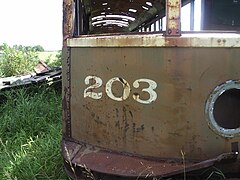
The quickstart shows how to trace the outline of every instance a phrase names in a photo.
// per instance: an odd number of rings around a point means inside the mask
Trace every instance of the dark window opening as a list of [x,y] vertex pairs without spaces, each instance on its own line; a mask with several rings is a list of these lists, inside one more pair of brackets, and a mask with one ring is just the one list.
[[240,0],[205,0],[205,4],[204,17],[205,19],[203,29],[208,30],[240,30]]
[[240,128],[240,89],[231,89],[224,92],[224,93],[219,96],[214,105],[213,115],[216,122],[220,127],[227,129],[233,129]]
[[[165,12],[166,0],[87,0],[85,1],[75,0],[75,22],[74,35],[77,36],[83,34],[94,34],[113,33],[136,32],[160,32],[166,30],[166,23]],[[194,7],[194,0],[182,0],[182,7],[190,3],[192,4],[192,10]],[[193,25],[193,17],[191,22]],[[190,16],[189,18],[189,24],[190,22]],[[190,8],[188,11],[190,12]],[[191,11],[192,13],[195,11]]]
[[[87,34],[121,33],[134,32],[162,32],[166,30],[166,11],[165,13],[166,0],[83,0],[85,1],[75,0],[75,17],[74,36],[76,37],[80,35]],[[240,31],[240,0],[182,0],[181,19],[182,31],[216,30],[235,31]]]

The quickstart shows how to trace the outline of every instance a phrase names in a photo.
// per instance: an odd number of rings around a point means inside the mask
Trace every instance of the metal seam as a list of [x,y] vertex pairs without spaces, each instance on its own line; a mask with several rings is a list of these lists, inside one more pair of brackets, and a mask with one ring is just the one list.
[[71,130],[71,48],[68,47],[67,50],[67,75],[66,73],[67,81],[67,87],[66,100],[67,102],[66,111],[67,116],[66,121],[66,133],[67,137],[71,138],[72,137]]

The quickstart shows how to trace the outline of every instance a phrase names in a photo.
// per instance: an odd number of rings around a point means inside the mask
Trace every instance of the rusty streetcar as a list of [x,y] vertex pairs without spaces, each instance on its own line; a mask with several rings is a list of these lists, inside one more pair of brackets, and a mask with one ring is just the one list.
[[[211,177],[216,170],[221,176],[238,177],[240,173],[240,159],[238,154],[240,147],[240,22],[240,0],[85,0],[63,0],[63,129],[62,152],[65,162],[65,171],[74,179],[148,179],[170,177],[181,177],[202,178]],[[195,26],[197,17],[196,12],[201,8],[199,24],[201,28],[196,32]],[[188,14],[183,20],[181,11],[184,7],[188,7]],[[188,22],[189,31],[182,31],[181,26],[184,22]]]

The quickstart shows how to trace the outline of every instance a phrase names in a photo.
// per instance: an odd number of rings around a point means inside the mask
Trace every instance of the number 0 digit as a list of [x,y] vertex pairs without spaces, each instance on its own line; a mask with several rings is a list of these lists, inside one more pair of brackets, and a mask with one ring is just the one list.
[[[117,77],[115,77],[111,79],[106,83],[106,92],[108,96],[112,99],[117,101],[121,101],[125,100],[129,97],[130,93],[130,86],[128,82],[124,79]],[[112,86],[113,82],[120,82],[123,86],[123,95],[120,97],[116,97],[112,92]]]

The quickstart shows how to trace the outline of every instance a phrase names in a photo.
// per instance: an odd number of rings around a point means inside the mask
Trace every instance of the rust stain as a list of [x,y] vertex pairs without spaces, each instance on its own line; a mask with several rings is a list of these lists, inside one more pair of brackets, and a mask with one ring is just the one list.
[[179,0],[167,0],[166,3],[166,16],[167,20],[166,35],[169,36],[181,36],[181,24],[180,17],[181,5],[181,1]]
[[[62,107],[64,111],[65,112],[67,108],[67,102],[66,98],[67,94],[67,87],[64,87],[64,93],[62,101]],[[65,117],[66,117],[66,116],[65,115]]]
[[[71,73],[72,83],[72,113],[72,131],[75,139],[80,140],[96,145],[115,150],[130,152],[136,152],[143,155],[152,155],[158,157],[179,157],[178,150],[185,146],[187,158],[192,159],[200,159],[204,160],[222,152],[226,152],[230,150],[230,146],[224,147],[224,139],[220,138],[216,141],[216,134],[209,129],[204,115],[204,109],[206,100],[213,88],[218,84],[219,80],[224,80],[225,76],[222,79],[218,74],[229,74],[229,63],[233,62],[235,68],[240,64],[234,59],[238,49],[232,49],[234,56],[228,55],[229,48],[162,48],[158,47],[152,48],[145,48],[141,47],[133,48],[72,48],[72,69]],[[147,78],[155,80],[158,85],[155,91],[158,95],[158,99],[153,103],[146,105],[140,103],[136,101],[136,96],[143,100],[148,100],[151,93],[141,91],[150,87],[148,84],[142,84],[136,89],[133,84],[140,78]],[[85,85],[84,80],[87,75],[95,74],[95,69],[98,77],[102,79],[103,83],[101,87],[92,90],[92,92],[98,93],[102,92],[102,97],[98,100],[83,96],[84,90],[91,85]],[[131,90],[128,98],[119,101],[115,101],[108,96],[106,92],[106,83],[115,77],[115,83],[111,92],[116,98],[121,97],[127,81],[130,86]],[[217,151],[212,148],[208,148],[213,141],[216,142]],[[236,68],[230,74],[236,78],[238,74],[234,73],[240,71]],[[78,59],[83,56],[88,60],[83,62]],[[190,139],[194,135],[201,135],[195,139]],[[177,152],[172,149],[173,144],[178,149]],[[165,38],[174,42],[176,38]],[[110,73],[106,68],[113,69]],[[124,67],[127,60],[127,68]],[[236,137],[235,141],[240,138]]]
[[[65,151],[63,151],[65,157],[67,157],[67,153],[66,149],[70,151],[71,163],[74,164],[73,168],[77,169],[79,167],[85,167],[85,170],[90,169],[94,172],[100,172],[109,175],[114,175],[128,177],[148,178],[159,177],[167,177],[184,173],[184,171],[187,172],[204,169],[221,163],[228,162],[235,162],[237,157],[237,153],[226,153],[214,158],[205,161],[197,162],[190,162],[186,161],[185,163],[172,159],[167,159],[163,160],[159,159],[148,159],[128,154],[122,154],[105,150],[92,146],[86,145],[82,143],[78,143],[78,147],[76,149],[76,143],[72,143],[63,141]],[[68,174],[71,174],[71,171],[67,171]],[[235,164],[234,166],[240,166]],[[66,169],[72,169],[71,167]]]
[[[109,41],[115,42],[125,48],[111,47],[107,46],[107,37],[99,41],[97,45],[93,43],[90,47],[79,48],[78,43],[71,49],[72,53],[71,68],[71,76],[65,76],[72,80],[72,98],[73,102],[71,107],[73,116],[72,121],[73,125],[71,130],[74,140],[83,141],[96,147],[99,146],[112,151],[118,151],[122,153],[137,154],[150,160],[152,155],[153,158],[169,158],[173,157],[181,159],[180,150],[185,150],[187,160],[192,160],[200,162],[214,157],[223,152],[227,152],[231,151],[230,141],[225,142],[225,138],[220,137],[209,129],[204,114],[204,108],[206,100],[210,93],[219,82],[224,81],[228,78],[238,78],[239,66],[237,59],[239,52],[237,48],[231,49],[229,54],[229,48],[185,48],[187,45],[191,46],[194,40],[202,40],[200,39],[186,38],[158,37],[152,42],[154,35],[144,36],[145,45],[153,43],[160,39],[167,48],[155,47],[143,46],[129,48],[127,43],[128,41],[126,37],[110,37]],[[136,96],[144,100],[149,98],[150,93],[141,91],[149,87],[145,85],[136,88],[132,84],[140,78],[147,78],[155,80],[158,85],[155,91],[158,95],[158,99],[154,103],[146,105],[140,104],[136,101]],[[88,87],[84,82],[85,77],[93,74],[100,77],[103,81],[103,85],[96,89],[92,89],[92,92],[103,94],[102,98],[96,100],[88,97],[84,97],[82,92]],[[116,102],[106,94],[106,84],[113,76],[117,82],[116,88],[112,90],[112,94],[117,98],[127,86],[126,79],[131,89],[129,97]],[[217,39],[222,39],[218,47],[223,47],[223,38],[212,38],[205,41],[202,45],[207,42],[217,43]],[[126,173],[128,171],[112,166],[113,172],[121,171]],[[65,92],[63,99],[63,108],[66,109],[66,96]],[[129,174],[133,174],[138,170],[129,167]],[[140,36],[129,36],[128,38],[132,39],[131,43]],[[84,39],[87,41],[96,41],[97,37],[91,39]],[[233,141],[238,142],[240,137],[234,137]],[[90,161],[89,157],[84,155],[86,161]],[[101,158],[96,154],[95,158]],[[230,36],[226,42],[227,45]],[[92,45],[97,47],[91,48]]]
[[73,33],[73,0],[63,0],[63,47],[67,47],[67,39],[72,37]]
[[[139,35],[141,34],[133,35],[126,35],[122,34],[122,35],[116,37],[112,35],[106,36],[89,36],[77,38],[73,38],[68,40],[68,46],[73,47],[240,47],[240,35],[232,33],[197,33],[193,34],[185,33],[180,35],[182,37],[167,36],[163,36],[163,34],[147,34]],[[222,41],[219,44],[218,40]]]
[[[239,56],[240,38],[239,34],[229,33],[209,33],[181,34],[180,17],[181,0],[167,0],[166,6],[167,10],[167,37],[162,34],[118,34],[82,36],[78,38],[72,38],[73,28],[73,0],[64,0],[63,21],[63,47],[69,46],[67,62],[64,66],[65,71],[63,97],[62,101],[64,122],[67,129],[69,143],[64,143],[64,158],[67,159],[69,154],[71,163],[78,167],[84,167],[89,168],[93,171],[121,176],[142,177],[159,175],[163,177],[183,173],[184,169],[188,172],[208,167],[225,159],[235,160],[237,152],[225,154],[220,157],[215,156],[239,148],[239,136],[229,139],[219,136],[209,129],[204,115],[204,106],[208,96],[213,88],[227,79],[239,79]],[[158,86],[154,89],[150,87],[137,87],[132,84],[141,78],[153,79]],[[84,78],[94,74],[103,80],[103,85],[99,86],[84,83]],[[139,99],[147,100],[153,91],[159,96],[154,103],[147,104],[139,104]],[[85,96],[81,93],[91,85],[91,96]],[[182,164],[180,150],[186,154],[186,164]],[[112,91],[112,84],[117,80],[120,87]],[[119,98],[113,94],[123,91],[128,91]],[[101,97],[94,99],[93,93],[101,93]],[[115,77],[111,84],[105,84]],[[238,47],[229,49],[224,47]],[[69,51],[73,52],[71,57]]]

